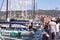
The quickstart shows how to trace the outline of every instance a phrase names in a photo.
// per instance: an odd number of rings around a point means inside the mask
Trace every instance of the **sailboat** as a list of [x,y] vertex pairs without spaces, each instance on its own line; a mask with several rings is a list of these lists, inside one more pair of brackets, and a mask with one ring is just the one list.
[[[8,40],[12,40],[10,39],[14,40],[18,40],[19,39],[20,40],[25,39],[20,35],[27,35],[31,32],[27,31],[29,30],[21,31],[19,27],[24,28],[25,30],[26,26],[25,25],[24,27],[25,23],[29,23],[29,20],[17,20],[9,18],[8,17],[8,0],[7,0],[6,11],[6,21],[4,22],[0,22],[2,24],[9,24],[9,28],[8,25],[2,25],[1,28],[1,37],[3,40],[7,39]],[[33,11],[35,12],[34,9]],[[13,24],[15,25],[12,25]],[[18,25],[17,26],[17,24],[18,24]],[[12,28],[12,26],[13,26],[13,27]],[[3,28],[3,29],[2,30],[2,28]],[[13,29],[13,30],[12,31],[12,29]],[[17,30],[18,29],[20,30]],[[19,36],[16,36],[17,35]]]

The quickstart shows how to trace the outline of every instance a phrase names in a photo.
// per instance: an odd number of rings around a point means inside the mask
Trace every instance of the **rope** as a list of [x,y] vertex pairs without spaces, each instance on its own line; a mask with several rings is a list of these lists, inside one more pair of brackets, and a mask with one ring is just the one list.
[[0,12],[2,9],[4,0],[3,0],[0,8]]

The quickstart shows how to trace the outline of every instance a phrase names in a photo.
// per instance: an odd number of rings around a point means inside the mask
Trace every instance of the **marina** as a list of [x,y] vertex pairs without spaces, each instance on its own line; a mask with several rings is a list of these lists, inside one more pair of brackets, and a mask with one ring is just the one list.
[[[38,5],[41,5],[40,3],[44,4],[45,2],[43,1],[43,2],[39,0],[1,0],[0,7],[0,40],[60,40],[60,9],[59,11],[57,6],[54,10],[53,8],[49,9],[48,6],[47,4],[47,6],[47,10],[42,10],[44,9],[46,5],[42,5],[44,7],[40,9],[41,6]],[[46,3],[48,4],[52,3],[50,2],[47,3],[46,1]],[[50,5],[53,5],[54,4],[52,1],[53,4]],[[55,2],[57,0],[53,1]]]

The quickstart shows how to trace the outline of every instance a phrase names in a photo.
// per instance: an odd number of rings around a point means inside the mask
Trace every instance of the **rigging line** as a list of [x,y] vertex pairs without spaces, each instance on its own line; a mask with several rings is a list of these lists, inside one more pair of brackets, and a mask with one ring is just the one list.
[[2,9],[4,0],[3,0],[0,8],[0,12]]

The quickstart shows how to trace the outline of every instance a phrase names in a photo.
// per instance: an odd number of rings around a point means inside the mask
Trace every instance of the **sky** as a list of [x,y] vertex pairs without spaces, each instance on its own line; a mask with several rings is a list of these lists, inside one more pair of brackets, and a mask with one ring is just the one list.
[[[9,2],[9,10],[27,10],[32,9],[32,0],[26,0],[28,1],[24,0],[8,0]],[[52,10],[57,8],[57,10],[60,10],[60,0],[36,0],[36,9],[40,9],[47,10]],[[5,0],[4,1],[3,5],[2,10],[6,10],[6,0]],[[0,0],[0,8],[2,3],[3,0]]]
[[38,8],[41,9],[49,10],[50,9],[56,9],[56,6],[59,10],[60,8],[60,0],[38,0]]

